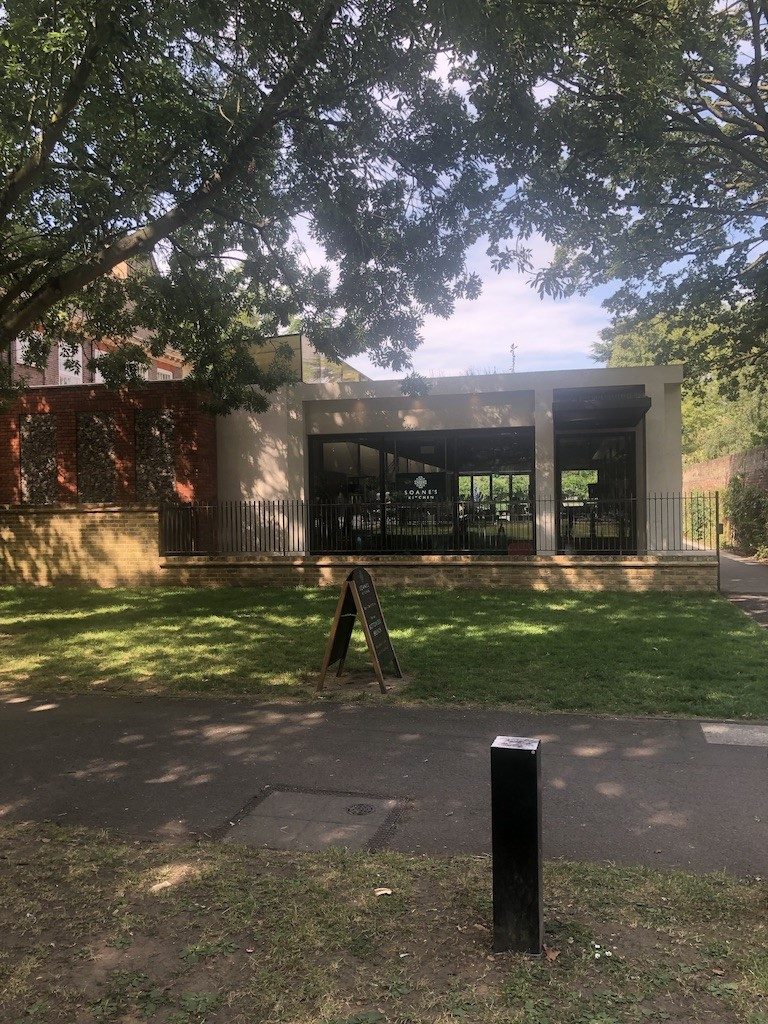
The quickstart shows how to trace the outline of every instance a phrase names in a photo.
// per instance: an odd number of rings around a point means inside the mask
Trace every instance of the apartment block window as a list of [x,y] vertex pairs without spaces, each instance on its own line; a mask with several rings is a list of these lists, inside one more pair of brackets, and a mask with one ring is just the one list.
[[[103,373],[100,366],[97,362],[93,370],[93,384],[102,384],[105,382]],[[98,359],[106,354],[106,350],[94,347],[93,354],[94,359],[98,360]]]
[[126,364],[128,369],[131,370],[135,373],[137,379],[142,380],[149,380],[149,366],[143,362],[134,362]]
[[17,339],[15,342],[15,362],[19,365],[32,365],[29,359],[30,349],[30,343],[26,340]]
[[[73,349],[63,347],[59,344],[58,353],[58,363],[59,385],[81,384],[83,381],[83,352],[82,345],[78,345]],[[76,368],[71,367],[75,364]]]

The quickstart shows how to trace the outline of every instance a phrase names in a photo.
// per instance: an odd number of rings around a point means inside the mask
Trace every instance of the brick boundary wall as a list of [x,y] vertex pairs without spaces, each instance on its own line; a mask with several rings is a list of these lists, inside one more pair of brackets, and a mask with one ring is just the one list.
[[40,586],[74,583],[107,587],[150,584],[164,582],[160,569],[158,553],[159,516],[157,508],[142,506],[112,506],[82,506],[49,508],[0,507],[0,584],[28,584]]
[[761,447],[690,465],[684,468],[684,489],[689,492],[725,491],[731,479],[738,474],[743,475],[747,483],[768,492],[768,447]]
[[759,447],[753,449],[697,463],[684,467],[684,488],[689,492],[720,492],[720,516],[724,526],[723,544],[728,547],[734,547],[735,541],[731,524],[725,512],[723,496],[732,478],[737,475],[742,475],[746,483],[768,493],[768,447]]
[[578,558],[564,556],[518,559],[499,559],[493,556],[350,557],[346,558],[315,557],[258,559],[169,556],[161,559],[164,581],[172,585],[211,586],[306,586],[339,587],[353,565],[362,565],[370,570],[379,586],[402,586],[452,588],[485,588],[523,590],[621,591],[632,592],[661,591],[716,591],[718,586],[718,567],[716,558],[638,556],[633,558],[611,557]]
[[223,586],[308,586],[339,587],[352,566],[362,564],[372,571],[378,585],[453,588],[505,588],[522,590],[627,591],[716,591],[718,574],[716,559],[697,556],[578,557],[566,556],[503,559],[494,556],[274,557],[158,556],[158,509],[145,506],[80,506],[51,507],[0,506],[0,584],[25,584],[41,586],[80,584],[102,587],[159,585],[212,587]]

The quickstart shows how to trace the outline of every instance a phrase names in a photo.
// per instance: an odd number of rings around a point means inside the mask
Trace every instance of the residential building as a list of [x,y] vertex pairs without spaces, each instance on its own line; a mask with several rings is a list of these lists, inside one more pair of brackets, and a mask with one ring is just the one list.
[[[28,353],[28,344],[18,338],[11,347],[10,356],[14,378],[24,381],[27,387],[69,386],[79,384],[98,384],[104,381],[97,366],[92,370],[89,365],[90,360],[111,349],[114,345],[107,339],[80,344],[74,353],[67,352],[55,342],[52,347],[45,367],[41,369],[30,365]],[[149,381],[166,381],[182,379],[185,374],[184,362],[180,354],[168,348],[160,357],[151,356],[149,365],[142,369],[142,376]]]

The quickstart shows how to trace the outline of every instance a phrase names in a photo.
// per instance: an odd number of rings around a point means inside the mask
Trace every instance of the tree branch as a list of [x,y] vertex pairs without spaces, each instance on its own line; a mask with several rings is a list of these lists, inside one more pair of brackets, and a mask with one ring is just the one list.
[[108,16],[111,12],[111,5],[104,4],[96,16],[90,40],[84,50],[78,65],[51,117],[47,127],[42,131],[37,147],[8,177],[0,195],[0,221],[4,220],[18,199],[42,170],[62,135],[87,85],[94,68],[97,57],[112,23]]
[[746,162],[757,168],[764,173],[768,173],[768,160],[761,157],[751,148],[742,144],[736,139],[722,132],[716,125],[697,116],[692,112],[688,116],[677,111],[671,110],[666,113],[670,121],[680,130],[697,133],[710,139],[717,145],[739,155]]
[[156,244],[210,208],[226,188],[238,178],[256,156],[266,136],[282,117],[284,103],[299,84],[322,50],[326,36],[343,0],[328,0],[308,35],[299,47],[295,58],[267,96],[246,135],[231,152],[221,167],[195,189],[190,195],[159,217],[113,242],[94,256],[62,274],[47,281],[14,311],[9,313],[0,324],[0,340],[6,342],[39,320],[44,313],[63,299],[80,291],[121,263],[152,251]]

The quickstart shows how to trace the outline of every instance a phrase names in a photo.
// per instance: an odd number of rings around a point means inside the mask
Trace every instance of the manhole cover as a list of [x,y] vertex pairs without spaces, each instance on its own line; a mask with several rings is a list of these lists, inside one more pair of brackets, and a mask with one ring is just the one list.
[[225,841],[242,842],[251,845],[285,849],[316,850],[331,846],[342,846],[355,849],[365,848],[385,824],[397,807],[396,800],[370,797],[355,800],[355,794],[346,794],[275,790],[259,802],[232,827],[228,829]]
[[374,811],[373,804],[357,803],[347,807],[347,813],[351,815],[360,816],[368,815]]

